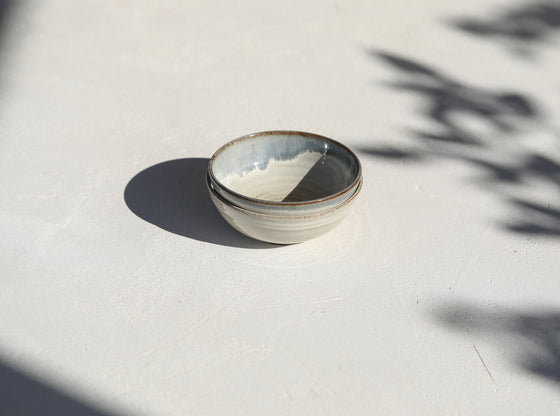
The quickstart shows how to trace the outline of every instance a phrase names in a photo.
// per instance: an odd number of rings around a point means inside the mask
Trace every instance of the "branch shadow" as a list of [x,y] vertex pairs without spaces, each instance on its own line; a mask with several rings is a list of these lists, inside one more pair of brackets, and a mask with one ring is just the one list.
[[537,116],[537,108],[528,97],[513,91],[494,91],[466,84],[436,69],[408,58],[381,51],[372,51],[373,57],[385,63],[406,78],[387,84],[394,89],[409,92],[421,97],[426,105],[425,115],[438,126],[438,131],[426,133],[418,131],[417,136],[424,141],[439,141],[470,145],[481,145],[480,141],[475,135],[471,134],[456,121],[457,116],[470,116],[481,119],[492,128],[501,132],[514,133],[517,129],[517,119],[531,119]]
[[96,405],[86,403],[70,396],[66,393],[14,368],[5,362],[0,361],[0,415],[34,416],[38,415],[51,416],[119,416],[114,412],[105,410]]
[[[382,62],[395,72],[395,80],[384,84],[390,88],[411,94],[419,99],[423,105],[421,110],[424,117],[433,127],[427,131],[412,131],[414,146],[405,148],[388,144],[368,145],[357,149],[361,153],[372,157],[396,161],[400,160],[412,163],[424,163],[439,159],[452,160],[475,167],[478,178],[474,180],[483,189],[490,192],[509,206],[518,218],[511,223],[499,223],[502,228],[515,233],[539,235],[560,238],[560,160],[555,160],[553,153],[547,154],[527,150],[521,153],[518,149],[508,162],[499,161],[502,150],[508,151],[515,148],[515,137],[528,126],[534,126],[546,132],[546,123],[533,99],[516,91],[494,90],[471,85],[422,62],[383,51],[369,51],[374,59]],[[533,201],[524,196],[522,186],[526,186],[536,183],[543,189],[553,189],[551,195],[540,192],[543,198],[554,202]],[[474,120],[489,132],[483,135],[475,132],[466,121]],[[506,185],[517,190],[517,197],[505,196],[500,192]]]
[[186,158],[166,161],[152,166],[138,173],[129,181],[124,191],[124,200],[129,209],[140,218],[160,228],[175,234],[208,243],[241,248],[273,248],[277,245],[257,241],[243,235],[235,230],[221,217],[212,203],[205,185],[205,177],[209,159],[205,158]]
[[5,47],[6,41],[9,36],[9,22],[14,19],[14,15],[17,14],[17,9],[19,5],[16,0],[0,0],[0,63],[4,64]]
[[8,20],[9,15],[10,15],[12,10],[15,5],[15,1],[13,0],[0,0],[0,27],[4,27]]
[[560,29],[560,1],[556,0],[547,0],[549,1],[532,2],[510,8],[490,18],[466,17],[455,18],[450,21],[451,26],[459,29],[467,33],[482,37],[496,39],[505,43],[512,51],[521,56],[528,57],[533,55],[537,45],[544,44]]
[[547,310],[535,312],[523,312],[501,308],[484,308],[468,303],[441,304],[431,312],[435,320],[450,329],[474,336],[479,336],[496,344],[499,349],[505,349],[515,365],[526,371],[556,384],[560,384],[560,310]]

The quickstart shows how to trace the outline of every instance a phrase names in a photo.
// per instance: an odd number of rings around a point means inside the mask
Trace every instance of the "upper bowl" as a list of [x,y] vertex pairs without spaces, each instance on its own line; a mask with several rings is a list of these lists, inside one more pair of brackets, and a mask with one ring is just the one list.
[[270,131],[247,135],[231,141],[216,151],[209,163],[208,172],[210,182],[214,190],[225,199],[237,206],[250,211],[270,215],[290,216],[322,212],[343,203],[354,194],[360,183],[362,174],[359,160],[351,150],[337,141],[316,134],[294,131]]

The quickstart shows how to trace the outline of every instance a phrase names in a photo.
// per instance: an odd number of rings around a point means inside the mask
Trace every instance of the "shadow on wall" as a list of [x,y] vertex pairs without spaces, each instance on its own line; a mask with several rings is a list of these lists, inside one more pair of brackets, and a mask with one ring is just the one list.
[[204,158],[186,158],[163,162],[150,167],[142,171],[133,177],[127,185],[124,192],[124,199],[129,209],[140,218],[160,228],[178,235],[205,242],[227,246],[246,248],[273,248],[279,246],[258,241],[245,236],[235,230],[221,217],[211,201],[205,182],[206,170],[210,159]]
[[468,33],[483,37],[496,39],[503,42],[516,53],[525,57],[531,57],[537,45],[547,43],[554,33],[560,30],[560,0],[550,0],[548,1],[535,1],[512,8],[488,19],[484,18],[462,17],[451,20],[451,25]]
[[6,363],[0,361],[0,414],[18,416],[77,416],[117,416],[117,413],[104,410],[97,406],[88,404],[38,380],[15,369]]
[[481,308],[471,304],[461,303],[455,304],[441,305],[432,312],[437,321],[456,331],[467,333],[471,336],[480,337],[494,343],[510,357],[514,364],[529,372],[555,383],[560,383],[560,311],[552,310],[527,313],[499,308]]
[[[543,132],[547,128],[533,100],[527,96],[515,91],[491,90],[467,84],[435,68],[409,58],[385,52],[373,51],[372,55],[376,61],[381,61],[394,70],[396,80],[387,84],[390,88],[416,96],[423,105],[423,116],[434,128],[429,131],[411,131],[414,144],[412,148],[397,147],[390,145],[364,146],[358,150],[367,155],[388,159],[404,159],[413,162],[426,162],[439,159],[453,160],[476,168],[478,178],[474,180],[484,189],[499,197],[515,213],[517,221],[500,224],[506,229],[513,232],[535,234],[560,237],[560,162],[554,159],[554,155],[525,150],[521,152],[512,144],[516,134],[530,126],[539,126]],[[522,191],[530,183],[536,183],[543,189],[553,190],[547,197],[551,202],[544,202],[527,199]],[[471,121],[484,126],[488,133],[480,134],[471,129]],[[518,187],[518,192],[510,195],[501,192],[506,187]],[[502,154],[512,154],[508,161],[503,160]]]

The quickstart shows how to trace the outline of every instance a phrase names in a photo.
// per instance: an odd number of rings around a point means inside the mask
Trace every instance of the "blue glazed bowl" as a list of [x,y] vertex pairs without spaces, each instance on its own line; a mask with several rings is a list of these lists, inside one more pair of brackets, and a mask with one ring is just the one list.
[[221,147],[213,156],[209,163],[208,170],[209,187],[224,200],[239,208],[258,214],[278,216],[296,216],[317,214],[337,207],[354,195],[361,185],[362,177],[361,165],[356,155],[349,149],[337,141],[316,134],[294,131],[270,131],[247,135],[232,141]]

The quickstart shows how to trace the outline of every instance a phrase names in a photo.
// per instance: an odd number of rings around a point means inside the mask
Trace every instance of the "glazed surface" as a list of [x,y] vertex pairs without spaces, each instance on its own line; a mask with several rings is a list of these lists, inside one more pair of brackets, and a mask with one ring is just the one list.
[[302,133],[300,134],[278,134],[249,137],[229,143],[216,153],[210,167],[210,172],[218,182],[229,190],[246,197],[275,202],[298,202],[314,200],[328,197],[344,190],[356,182],[360,172],[359,163],[353,154],[336,142],[316,136]]

